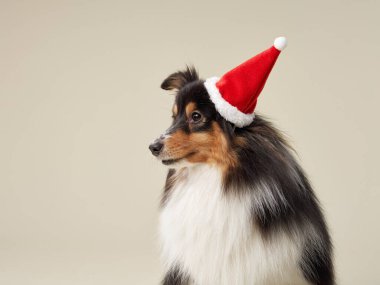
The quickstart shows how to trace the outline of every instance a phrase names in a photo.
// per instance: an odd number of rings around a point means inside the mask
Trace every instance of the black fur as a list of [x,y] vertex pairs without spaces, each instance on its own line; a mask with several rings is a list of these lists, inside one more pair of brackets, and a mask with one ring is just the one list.
[[176,268],[175,268],[173,269],[172,269],[168,272],[166,274],[163,281],[162,280],[162,285],[189,285],[189,278],[183,274]]
[[249,143],[243,148],[237,147],[239,155],[239,167],[230,170],[226,182],[226,189],[255,189],[255,191],[262,191],[260,185],[263,181],[270,186],[267,190],[271,191],[271,195],[275,198],[277,205],[275,209],[266,206],[262,209],[259,204],[253,211],[253,219],[259,226],[263,234],[269,238],[279,231],[286,231],[291,234],[301,229],[306,232],[311,228],[315,230],[321,243],[317,246],[314,240],[307,240],[300,263],[300,267],[306,279],[313,284],[324,285],[334,285],[334,279],[332,259],[332,246],[324,218],[317,199],[308,180],[303,171],[292,155],[289,147],[278,131],[269,123],[260,116],[256,116],[255,120],[250,126],[243,129],[236,129],[236,135],[245,137]]
[[[279,131],[261,116],[256,116],[251,125],[243,128],[238,128],[221,117],[216,111],[203,84],[194,68],[188,66],[185,71],[175,73],[169,76],[162,84],[162,88],[168,90],[174,89],[178,90],[176,101],[179,112],[171,128],[173,132],[179,128],[187,132],[194,131],[208,131],[211,127],[211,122],[217,122],[227,138],[231,148],[238,156],[238,166],[229,168],[224,180],[225,195],[239,195],[240,191],[256,191],[262,191],[261,196],[271,195],[275,199],[275,204],[254,204],[252,211],[252,222],[258,225],[263,235],[269,239],[279,231],[285,231],[291,234],[301,231],[311,236],[307,239],[299,265],[305,277],[312,285],[335,285],[332,255],[332,245],[325,221],[318,201],[306,176],[295,158],[291,149]],[[183,109],[190,102],[196,102],[200,110],[207,118],[207,122],[197,129],[190,130],[184,118]],[[178,271],[173,271],[168,273],[163,284],[186,284],[176,282],[181,279]],[[169,195],[173,182],[170,180],[175,171],[171,170],[168,176],[164,197]],[[242,145],[234,142],[236,137],[242,138],[246,143]],[[263,183],[268,187],[262,188]],[[317,235],[318,243],[314,240]]]

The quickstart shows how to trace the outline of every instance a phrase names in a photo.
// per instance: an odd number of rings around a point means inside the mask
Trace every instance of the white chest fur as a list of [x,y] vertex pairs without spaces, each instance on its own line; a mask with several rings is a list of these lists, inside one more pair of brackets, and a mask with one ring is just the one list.
[[299,243],[281,233],[272,241],[264,241],[252,222],[252,199],[248,195],[244,197],[222,195],[221,173],[217,169],[207,166],[199,165],[187,169],[183,178],[179,180],[171,191],[170,196],[161,212],[160,219],[160,236],[162,244],[162,253],[166,267],[179,266],[193,278],[196,285],[216,285],[293,284],[305,284],[297,270],[297,264],[299,257]]

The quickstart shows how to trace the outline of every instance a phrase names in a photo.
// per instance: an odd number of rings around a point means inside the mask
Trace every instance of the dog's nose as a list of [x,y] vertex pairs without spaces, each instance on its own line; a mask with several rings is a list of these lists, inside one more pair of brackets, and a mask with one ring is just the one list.
[[162,149],[164,144],[163,144],[161,140],[158,140],[153,143],[149,145],[149,148],[150,150],[154,156],[158,156],[160,153]]

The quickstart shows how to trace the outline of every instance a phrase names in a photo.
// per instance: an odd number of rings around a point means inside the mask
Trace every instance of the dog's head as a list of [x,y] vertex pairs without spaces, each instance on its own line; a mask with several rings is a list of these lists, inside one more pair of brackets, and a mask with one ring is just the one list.
[[234,126],[219,115],[210,99],[203,80],[199,79],[197,72],[193,67],[189,67],[184,70],[172,74],[165,79],[160,87],[165,90],[175,90],[176,94],[175,101],[172,110],[172,116],[173,120],[171,126],[157,139],[152,143],[149,147],[153,155],[163,162],[162,163],[171,167],[178,167],[200,163],[216,164],[220,166],[231,166],[234,162],[234,156],[231,150],[231,142],[234,136]]

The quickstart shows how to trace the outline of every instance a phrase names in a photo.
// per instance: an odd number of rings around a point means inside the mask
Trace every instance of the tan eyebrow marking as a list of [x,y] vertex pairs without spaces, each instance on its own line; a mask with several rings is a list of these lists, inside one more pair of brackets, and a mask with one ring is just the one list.
[[174,117],[177,116],[178,112],[178,108],[177,104],[174,104],[172,110],[173,115]]
[[187,104],[185,110],[186,110],[186,114],[189,119],[191,113],[196,110],[197,106],[196,104],[197,103],[191,102]]

